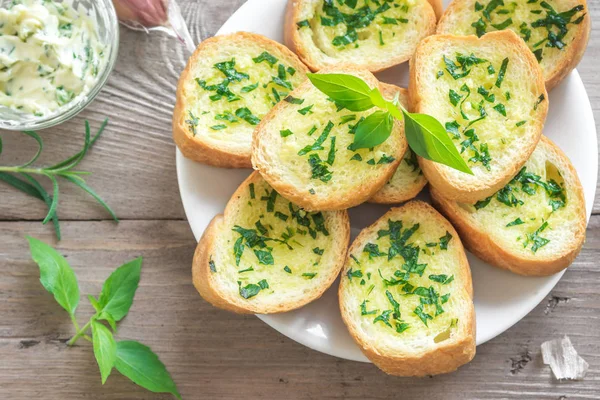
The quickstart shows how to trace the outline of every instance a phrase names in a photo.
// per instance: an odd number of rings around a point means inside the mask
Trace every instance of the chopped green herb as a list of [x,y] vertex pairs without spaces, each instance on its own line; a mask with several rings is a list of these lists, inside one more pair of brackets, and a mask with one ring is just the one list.
[[506,110],[504,104],[500,103],[497,103],[493,108],[498,112],[504,116],[506,116]]
[[454,279],[454,275],[448,276],[444,274],[439,274],[441,275],[429,275],[429,279],[436,282],[440,283],[444,285],[451,283]]
[[336,141],[336,137],[334,136],[332,137],[331,138],[331,142],[330,151],[329,149],[327,160],[326,159],[327,164],[331,165],[332,166],[335,160],[335,156],[336,152],[335,147]]
[[496,87],[500,88],[505,76],[509,60],[508,58],[505,58],[502,62],[495,84]]
[[217,124],[219,125],[214,125],[210,127],[210,129],[215,130],[219,130],[226,129],[227,127],[226,125],[222,124]]
[[299,110],[298,111],[301,115],[305,115],[309,113],[311,113],[312,115],[313,111],[311,109],[313,108],[314,104],[313,104]]
[[257,125],[260,121],[260,119],[254,115],[252,113],[247,107],[242,107],[244,108],[240,108],[235,111],[235,115],[239,118],[243,119],[251,125]]
[[515,220],[507,224],[506,227],[510,227],[523,224],[526,223],[520,219],[522,218],[516,218]]
[[462,97],[461,95],[452,89],[450,89],[449,92],[449,99],[452,105],[455,106],[458,104]]
[[324,251],[324,249],[321,249],[317,247],[313,248],[313,253],[314,253],[318,255],[323,255]]
[[283,130],[280,130],[280,133],[281,137],[286,137],[291,135],[294,133],[291,130],[287,129]]
[[254,63],[260,63],[264,61],[266,61],[270,66],[274,66],[278,61],[278,59],[266,51],[262,52],[258,57],[253,58]]
[[284,269],[284,271],[290,274],[292,273],[292,270],[287,266],[286,266],[282,269]]
[[238,269],[238,273],[241,273],[254,271],[254,268],[252,267],[250,267],[245,269],[239,270]]
[[303,277],[310,279],[312,279],[318,274],[313,272],[314,273],[303,273],[302,276]]
[[516,123],[517,128],[518,127],[522,126],[523,125],[528,121],[525,120],[523,120]]
[[304,101],[304,99],[296,98],[290,95],[289,95],[283,100],[289,103],[299,105],[303,103]]
[[446,230],[446,234],[442,237],[438,240],[440,240],[439,245],[440,243],[440,249],[443,250],[447,250],[448,246],[448,244],[452,238],[452,235],[447,231]]
[[303,27],[309,27],[309,21],[307,20],[303,20],[296,23],[298,29],[299,29]]
[[369,300],[365,300],[361,303],[360,308],[361,306],[361,315],[371,315],[376,314],[378,310],[376,309],[369,311],[367,311],[367,304],[365,304],[369,302]]
[[242,93],[246,93],[250,92],[254,90],[258,87],[259,83],[255,83],[255,84],[242,87],[241,90]]
[[250,183],[252,184],[249,184],[249,188],[250,194],[251,199],[255,199],[255,187],[254,183]]

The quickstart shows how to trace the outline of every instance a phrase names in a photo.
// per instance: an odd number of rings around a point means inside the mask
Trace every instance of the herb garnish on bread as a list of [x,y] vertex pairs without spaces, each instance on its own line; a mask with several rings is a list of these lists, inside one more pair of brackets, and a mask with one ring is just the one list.
[[[254,166],[271,186],[288,199],[308,210],[334,210],[345,209],[365,202],[389,180],[400,162],[408,146],[400,123],[390,118],[391,134],[384,142],[371,148],[353,148],[356,126],[374,112],[368,110],[355,112],[339,106],[307,80],[296,89],[263,119],[254,134],[252,161]],[[378,80],[368,71],[349,67],[337,67],[336,69],[321,72],[349,74],[361,78],[369,88],[380,88]],[[391,85],[385,85],[385,96],[391,100],[398,90],[390,90]]]
[[547,138],[543,136],[536,149],[517,175],[503,188],[495,194],[472,205],[461,204],[445,199],[432,187],[431,192],[434,203],[449,219],[460,233],[467,248],[486,262],[522,275],[531,275],[540,276],[553,274],[569,266],[578,254],[584,242],[586,225],[585,201],[583,189],[573,166],[563,152]]
[[283,312],[298,308],[320,297],[336,278],[343,264],[349,241],[350,226],[346,211],[322,212],[309,213],[283,198],[265,182],[258,172],[254,172],[240,186],[227,204],[224,214],[216,216],[204,233],[197,247],[193,263],[193,283],[203,298],[215,306],[239,313],[270,313]]
[[[401,162],[393,175],[386,184],[369,199],[370,203],[393,204],[404,202],[413,198],[423,189],[427,182],[419,166],[416,154],[408,147]],[[384,94],[389,93],[393,98],[393,93],[397,93],[399,102],[406,108],[408,108],[409,99],[407,90],[403,88],[398,88],[394,86],[381,83],[380,86],[384,90]],[[403,128],[404,130],[404,121],[399,121]]]
[[185,157],[208,164],[222,167],[251,168],[250,158],[252,133],[260,121],[274,105],[284,98],[298,85],[306,79],[307,69],[288,48],[263,36],[251,33],[240,32],[232,34],[217,36],[203,41],[190,58],[179,80],[176,103],[173,118],[173,135],[175,142]]
[[360,233],[351,246],[342,272],[339,290],[340,308],[345,324],[363,352],[374,364],[387,373],[402,376],[422,376],[450,372],[471,360],[475,354],[475,320],[470,269],[460,239],[450,223],[429,205],[419,201],[413,201],[399,208],[394,208]]
[[[419,41],[435,31],[436,15],[433,6],[426,0],[383,0],[379,1],[359,0],[289,0],[286,15],[284,34],[286,45],[295,51],[304,62],[314,71],[341,63],[349,64],[375,72],[402,63],[411,57]],[[440,1],[432,0],[440,10]]]
[[591,20],[586,0],[518,0],[507,2],[500,0],[453,0],[438,23],[437,32],[442,34],[473,35],[481,36],[487,32],[505,29],[510,29],[520,36],[534,54],[542,69],[548,90],[558,84],[580,61],[585,51],[591,30]]
[[473,203],[498,191],[517,173],[533,151],[540,138],[548,107],[547,95],[541,70],[534,56],[514,32],[506,30],[489,33],[481,37],[441,35],[430,36],[421,42],[411,63],[409,90],[413,111],[431,115],[444,125],[455,146],[475,175],[468,175],[425,159],[420,159],[421,167],[428,181],[446,198],[469,203]]

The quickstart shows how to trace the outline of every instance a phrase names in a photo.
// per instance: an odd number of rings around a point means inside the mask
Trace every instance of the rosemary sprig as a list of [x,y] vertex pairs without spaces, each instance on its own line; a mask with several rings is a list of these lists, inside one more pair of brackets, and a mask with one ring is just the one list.
[[[58,178],[62,178],[74,184],[90,195],[108,211],[114,220],[118,223],[118,219],[113,211],[86,183],[81,175],[89,175],[89,172],[73,170],[83,159],[89,150],[101,135],[108,122],[108,117],[103,122],[95,135],[91,138],[89,122],[85,120],[85,141],[81,151],[58,163],[49,167],[30,167],[41,155],[44,146],[42,138],[34,131],[23,131],[22,133],[34,139],[38,145],[38,149],[33,158],[26,163],[16,166],[0,166],[0,180],[23,192],[44,202],[48,208],[48,212],[42,223],[45,224],[50,221],[53,223],[57,239],[61,239],[60,225],[57,213],[59,197],[59,183]],[[34,176],[46,177],[52,182],[52,195],[45,189]],[[2,141],[0,137],[0,156],[3,150]]]

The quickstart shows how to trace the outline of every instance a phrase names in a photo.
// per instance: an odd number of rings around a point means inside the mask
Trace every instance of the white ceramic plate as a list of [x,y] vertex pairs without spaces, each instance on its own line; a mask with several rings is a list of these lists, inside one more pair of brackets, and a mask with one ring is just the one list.
[[[503,332],[520,320],[545,298],[561,277],[563,272],[544,278],[526,278],[493,267],[468,254],[472,272],[475,297],[477,344],[482,344]],[[588,219],[592,210],[597,178],[597,145],[595,125],[589,99],[577,71],[573,71],[563,82],[550,93],[550,107],[544,133],[562,148],[572,161],[584,186]],[[322,298],[298,310],[282,314],[257,316],[266,323],[293,340],[318,351],[339,357],[359,361],[368,361],[350,337],[342,321],[338,307],[337,282]],[[220,169],[200,164],[186,159],[177,150],[176,158],[179,186],[185,212],[197,241],[214,215],[222,212],[227,202],[237,187],[249,174],[249,170]],[[245,31],[259,33],[279,42],[283,41],[283,23],[286,0],[250,0],[237,10],[221,28],[217,34]],[[353,236],[380,217],[390,207],[365,204],[349,210]],[[407,87],[408,65],[401,65],[378,75],[381,80]]]

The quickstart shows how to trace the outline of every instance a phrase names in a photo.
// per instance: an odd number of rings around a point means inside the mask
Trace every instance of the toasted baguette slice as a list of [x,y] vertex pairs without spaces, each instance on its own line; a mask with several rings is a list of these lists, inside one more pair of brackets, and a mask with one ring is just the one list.
[[431,36],[422,41],[411,63],[409,91],[413,108],[416,112],[432,115],[442,123],[474,175],[470,175],[444,165],[423,159],[418,160],[427,180],[446,198],[467,203],[473,203],[498,191],[517,173],[533,151],[540,138],[548,107],[547,95],[541,70],[535,58],[520,38],[511,30],[488,33],[482,37],[441,35]]
[[[503,29],[509,29],[520,35],[539,60],[548,91],[557,84],[579,63],[586,49],[591,29],[590,13],[585,0],[544,0],[546,2],[522,0],[506,3],[506,7],[494,0],[453,0],[440,20],[436,31],[441,34],[472,35]],[[548,41],[550,32],[560,35],[559,25],[566,28],[565,36]],[[558,25],[547,27],[545,23],[553,19]],[[555,13],[566,13],[557,18]]]
[[258,123],[275,104],[306,78],[307,69],[292,52],[282,45],[263,36],[251,33],[239,32],[233,34],[217,36],[203,41],[189,59],[186,67],[180,77],[177,90],[175,109],[173,115],[173,137],[176,144],[185,157],[207,164],[222,167],[251,168],[250,160],[252,133]]
[[[348,150],[354,139],[352,130],[360,119],[374,113],[375,109],[359,112],[352,112],[345,109],[337,110],[336,104],[307,80],[290,94],[292,100],[279,103],[261,122],[254,134],[252,161],[255,169],[259,170],[267,182],[282,195],[307,210],[341,210],[363,203],[376,193],[391,177],[401,160],[408,146],[400,122],[394,121],[391,136],[383,143],[371,149]],[[321,72],[351,74],[362,78],[371,88],[379,86],[378,81],[369,71],[350,67],[339,67]],[[391,85],[381,86],[385,98],[392,99],[399,89],[390,90]]]
[[351,334],[365,355],[378,367],[388,374],[402,376],[423,376],[451,372],[472,359],[475,354],[475,321],[471,275],[466,256],[459,237],[449,222],[429,205],[419,201],[412,201],[399,208],[393,208],[373,224],[362,231],[351,245],[342,273],[339,289],[339,298],[342,317]]
[[547,138],[543,136],[535,151],[519,173],[507,186],[490,198],[484,199],[473,206],[454,202],[443,198],[435,188],[430,189],[434,203],[449,219],[457,229],[467,248],[478,257],[491,264],[522,275],[543,276],[553,274],[569,266],[580,251],[585,239],[586,217],[584,193],[576,172],[569,160],[561,150]]
[[265,182],[259,173],[255,172],[243,182],[227,204],[224,214],[216,216],[204,233],[196,249],[192,269],[194,285],[203,298],[215,306],[239,313],[277,313],[296,309],[320,297],[336,278],[343,264],[349,242],[350,226],[346,211],[308,213],[283,198]]
[[[407,61],[412,56],[419,41],[435,31],[436,16],[433,6],[426,0],[416,0],[409,2],[402,0],[387,1],[378,3],[367,0],[358,0],[354,7],[337,1],[325,0],[288,0],[284,30],[284,42],[314,71],[342,63],[376,72]],[[441,0],[432,0],[433,4],[440,8]]]
[[[408,147],[401,162],[391,178],[384,186],[369,199],[370,203],[391,204],[395,204],[407,201],[415,197],[423,188],[427,182],[418,164],[416,154]],[[398,88],[392,85],[380,83],[380,87],[389,93],[397,92],[400,103],[407,109],[409,106],[408,91],[402,88]],[[404,122],[400,121],[402,128],[404,130]]]

